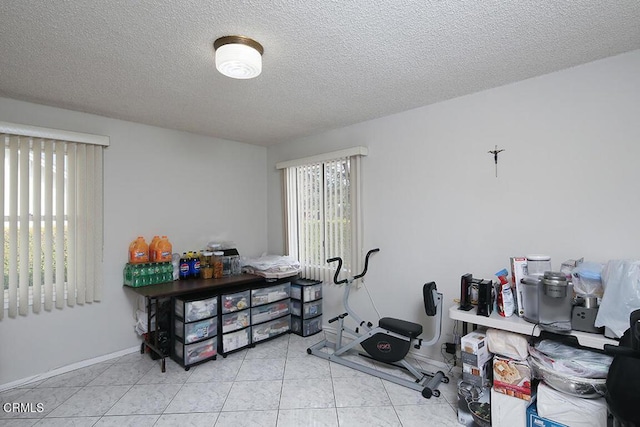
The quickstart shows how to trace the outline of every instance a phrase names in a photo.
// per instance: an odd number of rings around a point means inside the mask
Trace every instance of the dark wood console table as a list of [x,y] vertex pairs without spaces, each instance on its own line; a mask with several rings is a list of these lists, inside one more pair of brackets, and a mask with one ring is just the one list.
[[182,296],[210,291],[225,291],[231,289],[241,289],[260,282],[268,283],[267,279],[260,276],[249,274],[240,274],[242,275],[229,276],[216,279],[189,279],[139,287],[134,287],[124,286],[124,288],[144,297],[146,301],[147,321],[147,333],[143,343],[141,345],[141,353],[144,353],[146,348],[158,355],[160,360],[162,373],[166,371],[165,356],[160,349],[158,341],[159,329],[157,318],[154,331],[151,327],[153,318],[158,312],[159,307],[158,303],[160,299],[178,296]]

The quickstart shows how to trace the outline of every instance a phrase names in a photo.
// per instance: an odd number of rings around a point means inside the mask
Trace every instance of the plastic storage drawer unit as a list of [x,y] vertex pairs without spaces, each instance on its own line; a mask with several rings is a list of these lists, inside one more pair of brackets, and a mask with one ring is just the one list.
[[251,309],[251,315],[253,325],[274,319],[289,314],[290,306],[288,300],[273,303],[266,305],[257,307]]
[[284,283],[268,287],[256,289],[251,290],[251,302],[253,307],[289,298],[291,289],[291,283],[289,282]]
[[305,318],[305,319],[317,316],[322,314],[322,300],[313,301],[308,303],[302,303],[297,300],[291,300],[291,312],[293,315]]
[[231,294],[223,294],[221,297],[222,313],[228,313],[245,309],[249,307],[250,290],[240,292]]
[[255,343],[284,333],[290,330],[291,320],[291,316],[289,315],[269,322],[263,323],[259,325],[252,327],[253,333],[253,342]]
[[176,316],[182,318],[186,322],[191,322],[211,317],[217,315],[217,311],[218,295],[206,298],[201,297],[189,299],[176,298],[175,301],[174,311]]
[[222,335],[222,353],[227,353],[248,346],[250,343],[250,335],[251,327],[239,331],[226,334]]
[[213,317],[211,318],[190,323],[183,323],[180,319],[176,319],[174,323],[174,330],[175,336],[181,339],[186,344],[188,344],[205,339],[210,338],[217,335],[217,317]]
[[222,315],[222,319],[221,323],[222,327],[222,332],[225,333],[232,332],[246,327],[250,325],[250,317],[249,310],[239,311]]
[[292,316],[291,328],[292,332],[306,337],[317,333],[322,331],[322,317],[320,316],[313,318],[304,320],[300,317]]
[[187,369],[192,365],[216,357],[217,351],[217,337],[187,345],[184,345],[180,342],[176,340],[174,347],[175,355]]
[[313,280],[305,279],[299,279],[291,285],[291,298],[299,300],[306,302],[313,301],[322,298],[322,282]]

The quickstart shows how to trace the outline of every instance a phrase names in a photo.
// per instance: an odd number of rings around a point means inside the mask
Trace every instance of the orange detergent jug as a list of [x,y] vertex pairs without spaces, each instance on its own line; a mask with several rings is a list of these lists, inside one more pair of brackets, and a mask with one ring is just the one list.
[[166,236],[162,236],[159,240],[156,246],[155,253],[155,261],[160,262],[172,262],[172,245]]
[[157,246],[160,240],[160,236],[156,235],[157,236],[154,236],[150,244],[149,245],[149,261],[153,262],[156,261],[160,261],[156,259],[156,252]]
[[137,239],[132,242],[129,248],[129,263],[140,263],[149,262],[149,247],[145,240],[143,236],[138,236]]

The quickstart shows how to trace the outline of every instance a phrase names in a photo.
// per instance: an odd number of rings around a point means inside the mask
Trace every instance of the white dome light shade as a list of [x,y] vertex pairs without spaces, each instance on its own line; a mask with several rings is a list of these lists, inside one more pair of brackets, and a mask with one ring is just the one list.
[[215,54],[215,62],[217,70],[224,75],[232,78],[241,79],[249,79],[258,76],[262,70],[262,55],[263,49],[261,45],[253,40],[242,36],[227,36],[219,39],[214,42]]

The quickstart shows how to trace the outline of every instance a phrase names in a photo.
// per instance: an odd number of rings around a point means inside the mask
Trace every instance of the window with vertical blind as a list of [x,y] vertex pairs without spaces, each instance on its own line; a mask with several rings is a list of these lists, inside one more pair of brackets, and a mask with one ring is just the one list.
[[361,165],[361,157],[367,154],[366,147],[356,147],[336,152],[277,164],[277,169],[284,169],[284,182],[287,254],[298,259],[302,268],[301,275],[306,278],[332,283],[335,266],[326,263],[327,258],[340,257],[344,260],[343,268],[345,274],[349,275],[360,268],[362,228],[360,195],[362,182],[360,177]]
[[101,300],[103,275],[102,264],[103,238],[103,150],[109,143],[108,137],[9,123],[0,121],[0,138],[4,146],[0,163],[0,197],[4,228],[0,248],[4,261],[2,289],[0,293],[0,319],[6,316],[28,315],[30,306],[34,313]]

